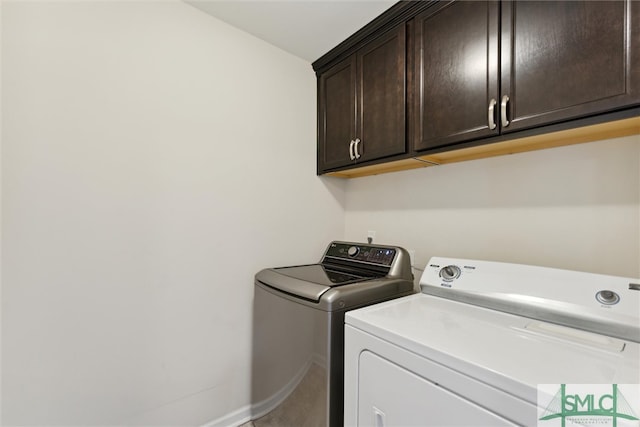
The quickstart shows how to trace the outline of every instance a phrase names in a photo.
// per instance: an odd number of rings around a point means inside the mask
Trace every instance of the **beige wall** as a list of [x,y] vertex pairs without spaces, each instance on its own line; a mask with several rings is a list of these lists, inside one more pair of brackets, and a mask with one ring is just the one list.
[[344,234],[344,182],[315,177],[315,77],[309,64],[214,19],[180,1],[111,2],[3,2],[2,21],[2,227],[2,387],[3,425],[27,424],[50,425],[201,425],[227,415],[245,417],[250,397],[251,318],[254,272],[264,267],[316,261],[328,242]]
[[347,185],[346,239],[365,240],[368,230],[376,230],[378,242],[392,242],[416,251],[416,266],[423,267],[432,255],[532,264],[606,274],[640,277],[640,136],[623,138],[454,164],[351,180]]
[[262,267],[315,261],[328,241],[335,239],[365,240],[368,229],[377,231],[376,241],[397,244],[416,251],[416,266],[421,267],[434,255],[518,262],[612,274],[640,276],[640,138],[633,137],[346,181],[315,177],[315,79],[309,64],[232,28],[180,2],[17,2],[1,1],[2,177],[2,424],[79,425],[111,424],[200,425],[216,420],[229,425],[247,415],[250,393],[252,275]]

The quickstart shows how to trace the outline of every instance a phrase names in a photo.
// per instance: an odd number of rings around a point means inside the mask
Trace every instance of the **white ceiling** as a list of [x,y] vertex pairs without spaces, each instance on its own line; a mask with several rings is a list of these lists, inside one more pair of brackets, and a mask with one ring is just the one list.
[[250,0],[184,0],[189,4],[223,21],[310,62],[314,61],[336,46],[394,4],[395,0]]

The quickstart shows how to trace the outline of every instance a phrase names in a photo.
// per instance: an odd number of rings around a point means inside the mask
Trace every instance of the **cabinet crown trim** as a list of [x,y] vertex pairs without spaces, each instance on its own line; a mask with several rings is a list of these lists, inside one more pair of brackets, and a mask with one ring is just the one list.
[[363,27],[344,41],[312,63],[313,69],[318,76],[337,62],[347,57],[365,44],[397,26],[406,22],[420,12],[438,3],[438,1],[430,0],[428,1],[400,1],[392,6],[372,21]]

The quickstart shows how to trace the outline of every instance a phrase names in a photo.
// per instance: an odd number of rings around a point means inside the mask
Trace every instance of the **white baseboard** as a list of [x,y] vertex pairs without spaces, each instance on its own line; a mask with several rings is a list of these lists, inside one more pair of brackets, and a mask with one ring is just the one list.
[[251,420],[252,419],[251,412],[251,405],[246,405],[241,408],[223,416],[215,420],[208,422],[201,427],[237,427]]
[[259,418],[269,413],[277,407],[293,392],[303,379],[313,363],[316,363],[321,366],[325,366],[326,362],[316,356],[306,362],[291,380],[275,393],[269,397],[259,402],[248,405],[207,423],[200,427],[237,427],[253,419]]
[[292,378],[291,380],[275,393],[269,397],[261,401],[251,405],[251,411],[252,419],[260,418],[270,412],[281,404],[292,393],[302,380],[310,368],[313,362],[310,358]]

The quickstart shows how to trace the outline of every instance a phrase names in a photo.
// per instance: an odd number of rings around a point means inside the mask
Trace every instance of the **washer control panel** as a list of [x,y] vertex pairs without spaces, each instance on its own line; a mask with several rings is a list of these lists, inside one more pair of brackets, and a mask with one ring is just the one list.
[[396,249],[391,247],[376,246],[364,244],[357,244],[334,242],[328,247],[324,257],[336,258],[385,266],[391,266],[394,260],[396,253]]

